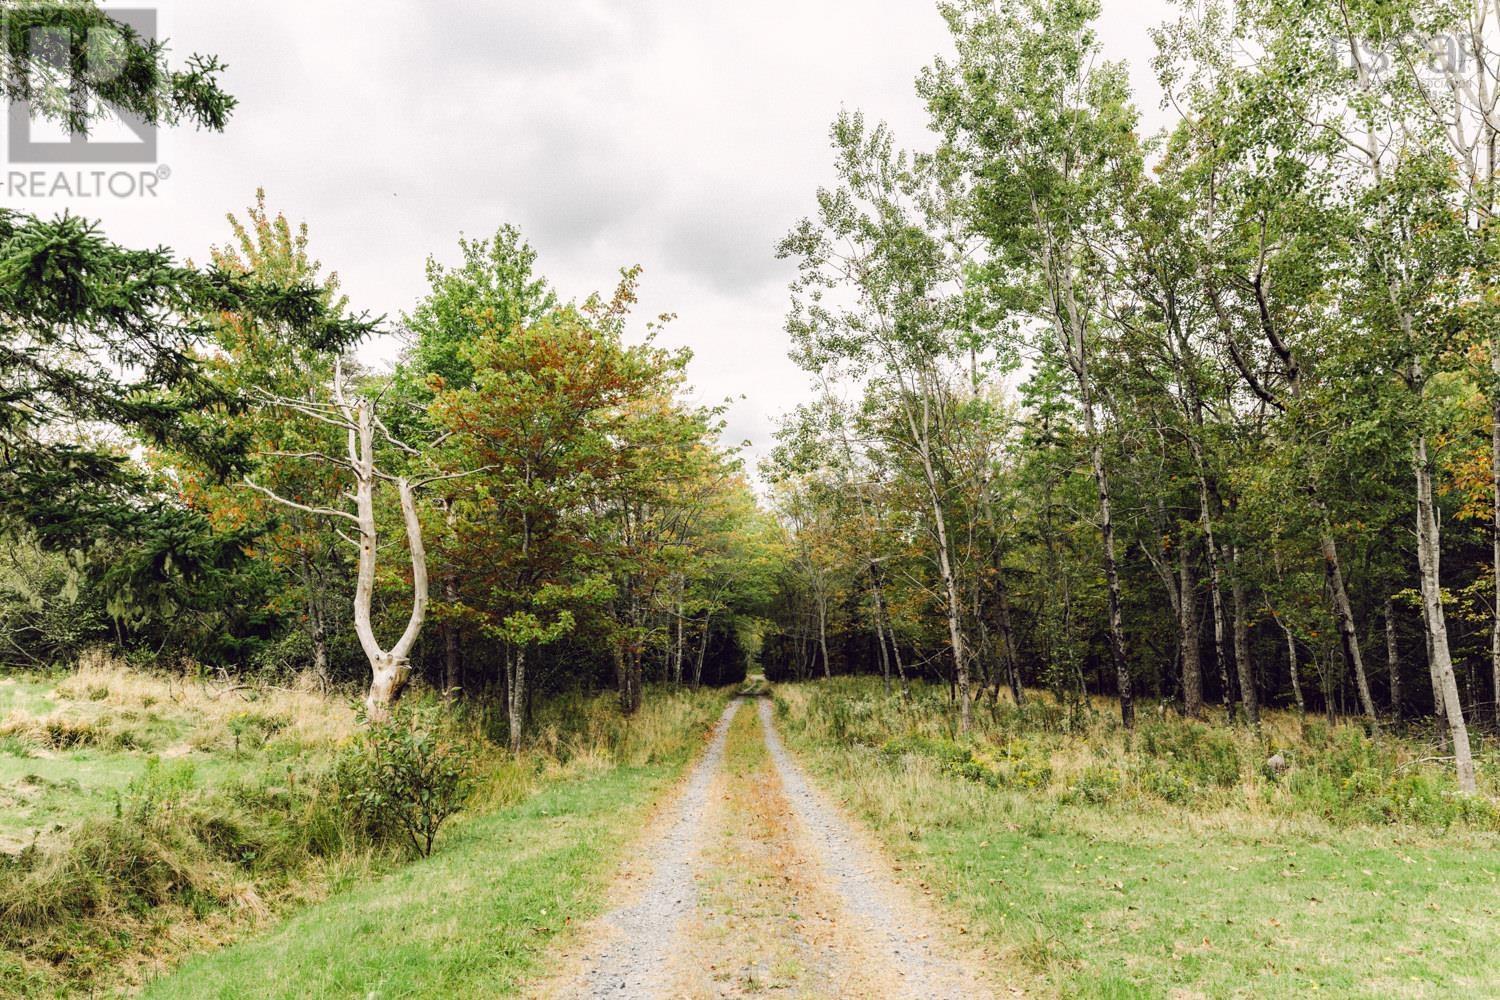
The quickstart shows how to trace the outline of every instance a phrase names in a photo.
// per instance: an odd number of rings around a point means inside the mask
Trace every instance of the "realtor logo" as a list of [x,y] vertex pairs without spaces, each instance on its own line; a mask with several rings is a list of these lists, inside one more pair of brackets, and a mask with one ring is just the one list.
[[[125,70],[123,33],[106,22],[79,26],[66,7],[51,8],[55,16],[46,16],[47,4],[23,7],[32,23],[4,25],[7,46],[24,46],[25,56],[11,59],[13,66],[24,61],[30,74],[33,98],[45,102],[48,110],[80,103],[108,89],[107,84]],[[158,150],[156,128],[134,112],[104,102],[102,109],[129,130],[134,139],[104,141],[78,131],[59,141],[34,137],[35,120],[44,117],[29,99],[13,99],[8,108],[8,155],[11,164],[155,164]],[[156,10],[104,8],[104,12],[112,22],[134,31],[142,44],[150,45],[157,37]],[[101,107],[89,108],[92,118]]]

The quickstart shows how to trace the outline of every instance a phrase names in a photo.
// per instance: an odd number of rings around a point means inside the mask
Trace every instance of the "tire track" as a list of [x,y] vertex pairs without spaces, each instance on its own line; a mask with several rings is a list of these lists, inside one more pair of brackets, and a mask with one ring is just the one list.
[[862,924],[867,940],[878,942],[876,950],[890,964],[905,995],[913,1000],[978,1000],[995,994],[971,965],[937,942],[946,925],[906,888],[898,884],[881,854],[862,839],[842,813],[809,784],[799,765],[791,758],[774,727],[771,702],[763,698],[759,708],[767,745],[785,794],[803,830],[808,853],[821,868],[848,916]]
[[698,893],[692,870],[700,847],[710,788],[721,765],[728,730],[742,699],[734,698],[727,707],[716,726],[704,757],[695,765],[668,820],[649,841],[646,863],[651,872],[637,899],[606,914],[588,936],[580,959],[581,967],[569,983],[543,990],[537,995],[582,1000],[607,997],[619,1000],[653,1000],[670,996],[670,962],[683,920],[696,909]]
[[[621,873],[623,883],[644,872],[644,882],[633,896],[592,923],[564,968],[528,995],[571,1000],[679,1000],[684,997],[735,998],[778,984],[796,996],[931,1000],[984,1000],[997,996],[971,954],[946,942],[947,926],[929,905],[897,881],[882,853],[836,807],[813,788],[776,733],[769,698],[760,697],[758,729],[770,762],[738,775],[743,784],[732,789],[724,754],[730,727],[744,698],[738,696],[725,708],[703,757],[693,768],[677,800],[641,839],[643,859]],[[761,966],[774,955],[793,960],[784,976]],[[744,948],[731,948],[735,930],[748,935]],[[711,898],[701,898],[699,882],[709,887]]]

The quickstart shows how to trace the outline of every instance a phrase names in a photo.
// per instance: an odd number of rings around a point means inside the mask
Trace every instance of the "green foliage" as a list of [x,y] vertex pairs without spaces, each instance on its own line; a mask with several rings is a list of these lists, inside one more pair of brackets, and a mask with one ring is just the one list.
[[1140,750],[1145,754],[1157,758],[1164,767],[1177,773],[1187,784],[1205,787],[1228,787],[1240,782],[1242,766],[1240,750],[1233,735],[1221,729],[1194,722],[1165,719],[1144,724],[1139,731]]
[[242,742],[251,748],[263,747],[267,739],[285,728],[286,720],[274,717],[255,711],[246,711],[235,714],[228,721],[227,728],[234,741],[234,750],[240,752]]
[[651,808],[698,751],[726,702],[723,692],[652,690],[639,716],[625,721],[610,697],[570,698],[539,705],[538,740],[524,754],[486,762],[472,800],[472,811],[431,858],[395,869],[380,878],[354,881],[327,899],[247,940],[189,958],[180,969],[150,984],[145,995],[156,1000],[214,995],[291,998],[368,992],[372,983],[398,995],[485,998],[524,992],[526,979],[541,971],[560,934],[601,911],[612,875],[642,827]]
[[909,754],[915,754],[927,757],[937,762],[942,772],[969,780],[994,785],[999,785],[999,774],[975,757],[972,748],[949,741],[913,735],[890,740],[881,746],[881,752],[891,759],[899,759]]
[[[165,39],[145,39],[133,28],[91,2],[47,3],[6,3],[0,51],[0,91],[9,101],[28,100],[35,114],[63,125],[71,132],[86,134],[107,106],[126,110],[151,125],[189,123],[203,129],[222,131],[237,102],[220,88],[218,79],[224,68],[216,57],[192,55],[178,68],[170,63]],[[64,80],[51,67],[58,54],[40,39],[65,38],[79,44],[86,71]]]
[[1022,790],[1032,790],[1046,787],[1053,774],[1045,756],[1023,740],[1011,740],[999,746],[961,744],[948,740],[912,735],[888,740],[880,749],[889,758],[898,759],[907,754],[917,754],[937,761],[941,772],[994,787]]
[[[1500,915],[1474,903],[1494,896],[1500,864],[1500,840],[1493,826],[1326,822],[1282,796],[1284,785],[1265,790],[1279,806],[1226,790],[1181,794],[1180,805],[1163,804],[1179,792],[1142,790],[1121,733],[1099,723],[1075,740],[1058,741],[1054,785],[1024,793],[993,788],[925,766],[909,774],[875,765],[867,746],[835,742],[816,720],[823,697],[876,696],[880,682],[868,679],[777,687],[788,714],[780,726],[790,745],[830,792],[881,839],[911,882],[951,907],[969,933],[985,935],[988,970],[1027,995],[1077,997],[1249,996],[1283,998],[1329,995],[1377,1000],[1406,993],[1460,994],[1493,979],[1497,962],[1487,943],[1500,928]],[[1265,731],[1290,744],[1298,722],[1290,714],[1269,712]],[[1429,763],[1407,768],[1452,789],[1444,768]],[[947,709],[940,698],[909,720],[913,730]],[[1297,746],[1298,765],[1318,748]],[[1136,749],[1141,762],[1166,762]]]
[[400,841],[422,858],[431,854],[440,828],[462,808],[473,785],[479,749],[477,742],[455,726],[438,707],[404,704],[387,720],[372,723],[338,759],[333,778],[340,799],[356,826],[378,841]]
[[164,918],[201,920],[214,913],[262,903],[251,884],[266,892],[292,881],[316,859],[330,857],[347,846],[329,821],[331,814],[312,787],[298,791],[246,785],[209,793],[199,788],[192,763],[152,760],[119,798],[115,814],[87,820],[60,840],[28,848],[16,856],[0,855],[0,949],[54,967],[64,980],[82,987],[128,957]]
[[1292,757],[1292,765],[1283,783],[1289,805],[1340,823],[1413,823],[1445,829],[1457,823],[1500,830],[1500,808],[1484,797],[1460,795],[1451,777],[1417,767],[1402,759],[1397,745],[1369,737],[1352,728],[1342,728]]
[[463,389],[472,385],[474,377],[473,351],[488,337],[504,337],[536,324],[560,304],[545,279],[535,274],[536,253],[514,226],[502,225],[491,238],[460,239],[461,265],[450,269],[430,256],[426,267],[430,291],[405,321],[415,338],[404,377],[417,381],[436,379],[438,385],[448,389]]
[[1101,764],[1092,764],[1078,775],[1069,787],[1065,796],[1066,800],[1094,805],[1106,804],[1116,799],[1124,786],[1124,777],[1117,768]]

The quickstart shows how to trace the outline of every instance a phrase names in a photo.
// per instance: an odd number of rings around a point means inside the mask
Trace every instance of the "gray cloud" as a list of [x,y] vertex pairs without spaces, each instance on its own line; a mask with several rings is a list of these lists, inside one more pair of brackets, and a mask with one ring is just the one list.
[[[214,52],[231,64],[226,82],[241,104],[225,136],[173,132],[163,137],[161,158],[174,172],[158,201],[39,203],[27,207],[102,217],[114,238],[137,244],[166,243],[197,259],[228,234],[223,213],[244,207],[263,184],[274,207],[311,224],[315,252],[342,276],[356,307],[396,316],[422,294],[424,258],[453,259],[458,233],[482,234],[507,221],[523,227],[555,284],[569,297],[612,287],[622,264],[646,265],[641,316],[672,310],[680,316],[663,340],[694,348],[693,379],[703,400],[746,395],[729,409],[729,437],[769,445],[772,418],[804,396],[806,380],[787,359],[782,325],[790,266],[774,259],[774,244],[813,204],[813,190],[830,179],[827,125],[844,105],[890,121],[908,144],[924,143],[925,114],[911,88],[916,72],[946,45],[945,28],[928,0],[763,0],[755,4],[673,0],[496,0],[370,0],[357,6],[296,0],[159,0],[161,22],[178,52]],[[1166,0],[1105,0],[1104,37],[1111,57],[1130,58],[1145,110],[1153,109],[1146,28],[1166,16]],[[369,349],[374,358],[389,358],[395,349],[388,341]]]

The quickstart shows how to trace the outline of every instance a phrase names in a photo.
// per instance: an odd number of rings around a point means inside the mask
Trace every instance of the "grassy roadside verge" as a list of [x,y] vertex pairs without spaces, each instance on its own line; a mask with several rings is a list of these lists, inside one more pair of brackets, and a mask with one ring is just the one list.
[[728,696],[722,692],[657,694],[632,724],[632,736],[611,756],[589,749],[540,777],[536,790],[518,803],[476,812],[455,825],[434,856],[346,888],[258,936],[187,962],[175,972],[148,985],[145,996],[155,998],[489,997],[513,993],[521,979],[536,969],[540,954],[561,932],[596,913],[613,866],[652,803],[693,758]]
[[[1442,822],[1423,822],[1417,803],[1383,824],[1361,820],[1369,812],[1350,797],[1338,813],[1318,814],[1329,800],[1320,784],[1260,780],[1248,752],[1215,744],[1207,751],[1241,761],[1228,782],[1187,794],[1188,763],[1128,745],[1106,725],[1053,740],[1024,720],[999,718],[966,745],[941,737],[942,698],[920,691],[912,706],[892,709],[874,684],[847,682],[777,688],[779,723],[789,742],[825,786],[880,835],[905,869],[991,944],[1011,981],[1035,994],[1085,998],[1188,997],[1403,997],[1496,996],[1500,959],[1490,945],[1500,928],[1500,840],[1484,816],[1456,823],[1437,799]],[[1328,751],[1293,743],[1286,751],[1309,773],[1355,736],[1342,734]],[[1332,785],[1349,796],[1363,786],[1377,798],[1375,763]]]
[[303,687],[233,686],[133,669],[94,655],[75,670],[0,674],[0,996],[38,997],[96,995],[129,989],[154,968],[192,951],[210,947],[320,896],[341,876],[381,865],[378,853],[347,840],[314,789],[356,727],[352,699]]

